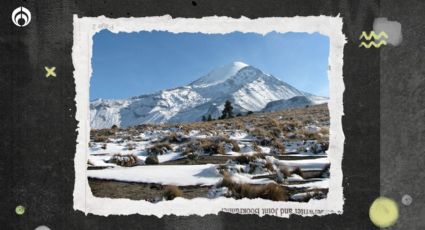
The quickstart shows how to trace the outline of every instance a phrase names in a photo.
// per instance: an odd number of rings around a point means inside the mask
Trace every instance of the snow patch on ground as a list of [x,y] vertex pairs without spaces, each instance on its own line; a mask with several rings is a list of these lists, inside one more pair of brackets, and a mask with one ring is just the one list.
[[139,166],[128,168],[119,167],[100,170],[87,170],[87,177],[92,178],[111,180],[130,182],[153,183],[165,185],[188,186],[200,185],[201,186],[211,186],[220,181],[221,177],[216,168],[215,165],[209,164],[203,165],[159,165]]
[[[290,169],[298,168],[297,167],[301,168],[301,170],[321,170],[325,168],[326,166],[330,164],[330,161],[326,158],[319,158],[317,159],[295,160],[283,160],[271,159],[269,160],[277,161],[279,161],[275,163],[291,168]],[[267,159],[271,156],[266,156]]]

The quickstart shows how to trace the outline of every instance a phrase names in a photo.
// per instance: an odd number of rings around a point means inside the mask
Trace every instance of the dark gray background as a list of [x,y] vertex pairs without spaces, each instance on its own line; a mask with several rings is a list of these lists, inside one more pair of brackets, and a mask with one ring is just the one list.
[[[53,229],[277,229],[375,229],[368,216],[369,205],[381,194],[396,199],[400,206],[400,221],[391,229],[423,229],[425,222],[419,218],[424,216],[423,194],[420,189],[425,174],[418,168],[423,165],[424,121],[424,57],[424,23],[419,17],[425,10],[424,4],[419,1],[374,1],[366,0],[361,2],[320,0],[253,0],[241,1],[197,0],[195,5],[192,0],[92,1],[2,0],[0,11],[0,144],[0,198],[0,229],[33,229],[43,224]],[[75,88],[72,59],[73,13],[80,16],[137,17],[169,14],[174,17],[197,17],[217,15],[236,17],[245,16],[251,18],[277,16],[342,15],[344,23],[343,31],[348,39],[344,49],[344,80],[345,86],[343,127],[346,138],[343,162],[345,206],[343,215],[330,215],[323,217],[305,217],[293,216],[289,219],[227,214],[183,217],[169,216],[161,218],[139,215],[106,217],[89,215],[73,210],[74,160],[78,123],[75,119]],[[381,16],[398,21],[402,24],[403,41],[399,47],[359,48],[358,38],[362,31],[371,31],[374,18]],[[10,16],[13,10],[22,5],[29,9],[33,17],[28,27],[18,28],[12,22]],[[56,66],[57,78],[45,78],[44,66]],[[400,202],[402,194],[409,194],[414,198],[411,206],[403,206]],[[23,216],[16,215],[14,209],[19,204],[25,205],[26,211]]]
[[[399,46],[393,47],[389,46],[380,50],[380,82],[381,98],[380,102],[381,110],[381,151],[381,195],[393,198],[398,202],[400,214],[399,221],[392,229],[425,229],[425,174],[423,170],[425,165],[425,33],[425,1],[418,0],[414,1],[399,1],[403,4],[390,4],[386,1],[381,1],[380,14],[383,18],[388,16],[388,20],[401,22],[403,39]],[[406,194],[413,198],[412,204],[408,206],[401,203],[402,196]]]

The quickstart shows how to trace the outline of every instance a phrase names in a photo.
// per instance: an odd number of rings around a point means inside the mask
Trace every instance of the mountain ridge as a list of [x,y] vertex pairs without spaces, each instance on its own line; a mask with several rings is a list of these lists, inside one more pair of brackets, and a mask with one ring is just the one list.
[[234,113],[253,111],[260,111],[266,107],[269,102],[280,100],[285,100],[297,96],[303,96],[313,100],[322,98],[299,90],[287,83],[271,75],[266,74],[254,67],[241,62],[233,62],[233,63],[214,69],[210,72],[187,85],[174,88],[161,90],[153,93],[132,97],[128,99],[112,100],[114,99],[100,99],[90,102],[90,120],[91,128],[97,129],[102,128],[108,128],[114,125],[124,127],[147,123],[180,123],[198,121],[204,116],[210,115],[215,118],[220,116],[226,100],[230,100],[234,108]]

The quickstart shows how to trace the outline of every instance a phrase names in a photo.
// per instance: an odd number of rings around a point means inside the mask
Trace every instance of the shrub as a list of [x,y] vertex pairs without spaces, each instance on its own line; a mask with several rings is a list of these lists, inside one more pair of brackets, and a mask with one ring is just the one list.
[[229,190],[235,189],[237,185],[238,184],[234,182],[231,178],[230,174],[225,171],[223,171],[223,177],[219,183],[219,186],[217,187],[225,187],[229,188]]
[[234,161],[238,162],[240,164],[248,164],[253,160],[251,156],[245,155],[239,155],[241,156],[236,156],[238,157],[234,158]]
[[187,158],[190,160],[195,160],[199,157],[198,154],[194,153],[189,153],[188,155],[187,153]]
[[212,155],[215,154],[225,154],[224,144],[220,144],[219,142],[213,140],[207,139],[203,139],[201,140],[200,141],[200,146],[204,152],[204,153]]
[[325,134],[323,135],[328,135],[329,133],[329,128],[327,127],[321,127],[320,129],[320,133]]
[[159,161],[157,156],[155,155],[150,155],[152,156],[148,156],[145,160],[145,164],[148,165],[154,165],[159,164]]
[[118,129],[101,129],[99,130],[92,130],[92,134],[94,134],[94,136],[106,136],[106,137],[115,135],[115,134],[117,130]]
[[172,149],[170,145],[167,143],[160,143],[156,144],[152,147],[148,148],[147,152],[152,155],[153,154],[157,155],[161,155]]
[[267,122],[267,128],[276,128],[280,127],[280,124],[278,120],[277,122],[277,120],[273,118],[269,118]]
[[270,135],[265,129],[261,128],[259,128],[257,127],[250,131],[250,134],[256,137],[269,137]]
[[329,148],[329,142],[322,142],[320,143],[319,143],[321,147],[322,151],[327,151]]
[[228,143],[232,144],[233,148],[232,146],[232,151],[237,152],[241,151],[240,150],[240,148],[237,142],[238,141],[227,139],[229,140],[224,141],[227,143]]
[[295,174],[301,176],[303,179],[304,177],[303,173],[300,167],[296,167],[296,168],[292,170],[291,174]]
[[188,144],[185,151],[187,155],[187,153],[195,151],[197,149],[202,149],[202,151],[206,154],[211,154],[209,155],[218,154],[225,154],[225,149],[224,144],[227,143],[232,145],[232,151],[233,151],[237,152],[241,150],[238,144],[235,140],[230,140],[228,137],[224,136],[217,136],[219,137],[212,138],[198,139]]
[[282,130],[288,132],[296,131],[295,130],[295,125],[293,123],[287,122],[288,123],[284,123],[282,126]]
[[134,150],[136,148],[136,144],[132,143],[127,143],[126,147],[127,147],[128,150]]
[[135,166],[139,164],[139,160],[137,156],[132,154],[128,155],[114,154],[109,161],[109,162],[114,163],[121,166],[126,167],[131,167]]
[[270,146],[272,142],[272,138],[268,137],[256,137],[255,143],[261,146]]
[[257,152],[257,153],[252,154],[251,156],[255,159],[256,158],[265,159],[265,155],[262,153]]
[[280,155],[284,155],[285,153],[285,145],[277,140],[273,140],[272,145],[271,153],[273,154]]
[[96,136],[98,135],[94,136],[93,141],[94,142],[107,142],[109,140],[107,136]]
[[162,139],[161,142],[176,143],[180,143],[185,142],[189,140],[189,138],[183,136],[183,135],[175,133],[176,132],[173,132],[171,133],[167,136]]
[[182,146],[177,149],[177,151],[182,151],[181,155],[186,156],[193,153],[194,151],[191,145],[185,145],[187,146]]
[[279,172],[283,174],[283,176],[287,178],[287,177],[291,176],[291,173],[286,166],[279,166],[278,171],[279,169]]
[[170,186],[166,186],[163,193],[163,198],[164,196],[165,200],[172,200],[177,197],[181,197],[183,194],[182,190],[178,187],[173,185],[168,185]]
[[240,120],[235,120],[233,123],[234,128],[237,129],[244,129],[245,127],[244,123]]
[[248,164],[253,161],[259,158],[264,159],[266,159],[265,158],[264,154],[260,153],[254,153],[256,154],[248,155],[241,155],[234,158],[233,160],[239,163],[240,164]]
[[281,133],[281,130],[277,127],[270,127],[270,131],[269,132],[272,136],[277,138],[280,137]]
[[254,151],[261,151],[260,147],[258,146],[257,142],[252,142],[252,146]]
[[290,139],[295,139],[299,136],[298,135],[292,132],[289,132],[288,134],[287,132],[285,136]]
[[274,164],[272,162],[268,161],[267,161],[264,167],[270,171],[270,172],[274,172],[275,171],[274,166]]

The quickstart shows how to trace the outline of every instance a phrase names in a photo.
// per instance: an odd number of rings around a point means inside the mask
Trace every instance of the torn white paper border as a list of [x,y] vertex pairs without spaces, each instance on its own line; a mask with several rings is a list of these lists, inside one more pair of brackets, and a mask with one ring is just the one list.
[[[278,210],[277,216],[284,217],[289,217],[289,213],[284,211],[291,209],[293,213],[305,216],[322,215],[333,213],[342,214],[344,203],[342,181],[343,176],[341,165],[343,153],[344,137],[342,126],[344,84],[343,79],[343,50],[346,39],[342,31],[343,23],[341,17],[320,16],[298,17],[276,17],[252,19],[242,17],[238,19],[227,17],[220,17],[216,16],[197,19],[193,18],[173,18],[169,15],[161,16],[137,18],[123,18],[113,19],[102,16],[98,17],[87,17],[79,18],[74,14],[74,41],[72,55],[76,88],[76,118],[79,123],[75,160],[74,209],[97,215],[127,215],[131,214],[154,215],[158,217],[165,215],[195,215],[217,214],[221,211],[243,210],[248,214],[247,210],[259,210],[258,215],[264,215],[263,210],[268,208]],[[90,130],[89,94],[90,77],[92,73],[91,62],[93,42],[93,35],[106,27],[112,32],[166,31],[175,33],[186,32],[212,34],[223,34],[237,31],[242,32],[251,32],[264,35],[273,31],[281,33],[290,32],[303,32],[312,33],[316,32],[329,37],[330,43],[328,79],[329,79],[330,145],[328,153],[328,157],[331,163],[330,171],[329,190],[326,200],[312,200],[307,203],[284,201],[274,201],[262,199],[243,199],[239,200],[222,197],[214,199],[201,198],[189,199],[179,198],[169,201],[164,201],[156,203],[140,200],[101,198],[93,196],[86,177],[89,136]]]

